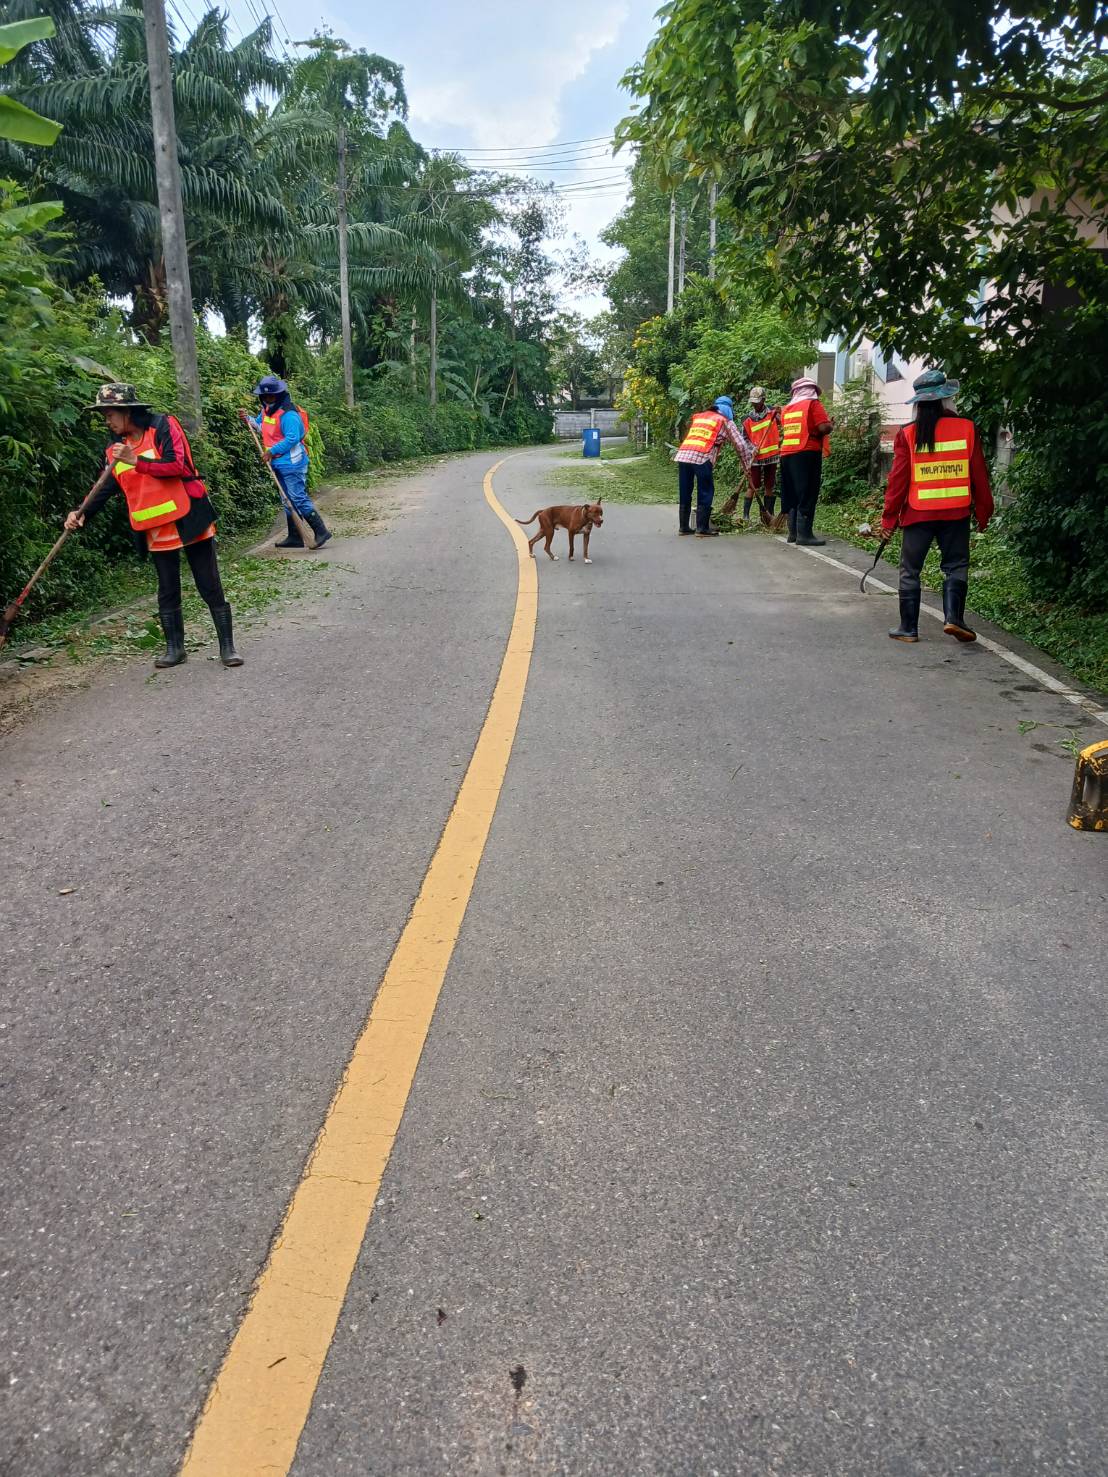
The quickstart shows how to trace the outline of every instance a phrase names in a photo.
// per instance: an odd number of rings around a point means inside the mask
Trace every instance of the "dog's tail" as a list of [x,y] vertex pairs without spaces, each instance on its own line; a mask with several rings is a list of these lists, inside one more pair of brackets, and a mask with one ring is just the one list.
[[527,526],[537,518],[542,510],[536,510],[528,520],[522,520],[516,519],[515,521],[522,526]]

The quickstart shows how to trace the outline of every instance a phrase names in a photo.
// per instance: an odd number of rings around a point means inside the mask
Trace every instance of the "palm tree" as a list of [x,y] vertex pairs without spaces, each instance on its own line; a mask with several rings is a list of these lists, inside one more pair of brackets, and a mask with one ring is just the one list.
[[308,100],[332,119],[335,126],[339,286],[345,396],[348,407],[354,407],[353,361],[350,292],[348,189],[348,165],[352,154],[356,163],[369,141],[381,138],[381,125],[391,112],[404,117],[408,109],[401,66],[382,57],[353,49],[335,37],[316,34],[307,44],[312,54],[297,64],[289,93],[294,100]]
[[[58,44],[34,57],[17,96],[29,106],[46,107],[64,126],[57,146],[46,159],[13,158],[28,186],[60,195],[73,236],[57,266],[62,279],[78,283],[97,275],[110,295],[132,297],[132,322],[154,342],[164,326],[166,308],[142,15],[141,10],[90,11],[71,0],[53,0],[55,11],[69,10]],[[196,305],[226,308],[227,278],[224,269],[228,242],[290,227],[289,213],[265,173],[258,139],[266,119],[250,102],[259,91],[278,91],[287,83],[288,67],[274,56],[268,20],[236,45],[230,45],[225,14],[214,8],[205,13],[193,34],[173,48],[174,100]],[[110,43],[96,44],[103,31]]]

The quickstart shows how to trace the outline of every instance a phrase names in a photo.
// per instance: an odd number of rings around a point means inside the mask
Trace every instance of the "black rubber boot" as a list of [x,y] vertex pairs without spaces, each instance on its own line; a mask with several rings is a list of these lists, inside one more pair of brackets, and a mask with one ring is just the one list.
[[319,512],[316,511],[306,516],[306,520],[312,530],[315,537],[315,549],[319,548],[332,538],[332,534],[327,528]]
[[210,607],[213,621],[218,636],[220,659],[225,667],[237,667],[243,665],[243,659],[237,652],[234,646],[231,609],[228,604]]
[[171,609],[159,609],[159,619],[166,637],[166,650],[164,654],[156,658],[154,664],[159,669],[172,667],[183,663],[187,658],[184,642],[184,628],[182,608],[178,606]]
[[824,546],[826,541],[816,536],[813,529],[814,516],[798,515],[796,542],[798,546]]
[[304,544],[299,531],[291,516],[286,513],[287,530],[287,536],[274,544],[276,548],[303,548]]
[[748,524],[751,520],[751,513],[753,498],[749,497],[744,499],[743,506],[742,520],[744,524]]
[[919,592],[912,594],[899,594],[900,626],[889,631],[889,638],[907,643],[918,643],[918,622],[921,599]]
[[965,623],[964,612],[968,586],[964,581],[946,579],[943,588],[943,600],[945,620],[944,632],[965,643],[973,642],[977,639],[976,632]]
[[776,495],[768,495],[763,500],[766,512],[768,518],[772,519],[775,515]]
[[797,543],[797,538],[798,516],[796,507],[789,509],[787,514],[788,522],[788,535],[786,541],[788,543]]

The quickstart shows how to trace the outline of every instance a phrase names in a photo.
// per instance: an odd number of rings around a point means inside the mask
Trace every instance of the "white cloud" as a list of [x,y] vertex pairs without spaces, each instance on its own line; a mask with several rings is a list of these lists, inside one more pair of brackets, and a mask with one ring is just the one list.
[[616,42],[630,9],[626,0],[595,6],[580,0],[557,7],[534,7],[530,15],[502,2],[481,8],[480,25],[474,25],[474,14],[455,7],[446,11],[433,48],[424,48],[408,69],[412,121],[418,135],[425,124],[432,144],[462,143],[469,148],[496,149],[544,145],[566,136],[560,101],[565,86],[583,76],[595,54]]
[[[474,162],[486,157],[492,167],[519,168],[509,153],[568,140],[609,136],[628,106],[618,87],[619,74],[638,59],[655,27],[656,0],[564,0],[559,6],[527,0],[481,0],[467,7],[454,0],[425,0],[425,4],[364,8],[349,0],[331,0],[323,13],[297,0],[281,0],[279,30],[301,39],[323,25],[355,46],[388,56],[404,65],[413,134],[429,147],[506,151],[496,155],[471,154]],[[608,255],[596,235],[622,207],[624,193],[617,178],[629,160],[605,152],[581,161],[577,169],[558,168],[540,176],[561,185],[595,186],[595,191],[565,196],[569,232],[581,235],[601,256]],[[250,0],[230,0],[233,14],[248,21]],[[595,311],[598,302],[581,305]]]

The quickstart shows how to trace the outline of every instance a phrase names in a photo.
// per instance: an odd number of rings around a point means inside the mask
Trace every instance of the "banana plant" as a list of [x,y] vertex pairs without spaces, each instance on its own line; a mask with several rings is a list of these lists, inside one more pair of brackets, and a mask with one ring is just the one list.
[[[0,138],[20,143],[50,147],[54,143],[61,129],[61,124],[39,114],[10,96],[0,93]],[[28,45],[52,37],[55,31],[54,22],[46,16],[0,25],[0,66],[9,63]]]

